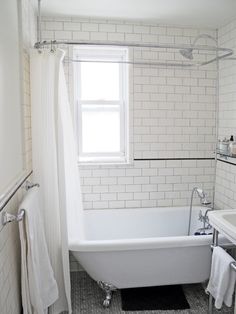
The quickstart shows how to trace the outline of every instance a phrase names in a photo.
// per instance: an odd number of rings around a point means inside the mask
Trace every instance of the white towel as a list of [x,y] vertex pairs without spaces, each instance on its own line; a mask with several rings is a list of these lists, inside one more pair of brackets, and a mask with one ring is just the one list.
[[53,271],[50,263],[41,215],[39,197],[39,189],[36,187],[29,190],[19,208],[25,210],[25,214],[23,220],[19,222],[20,237],[21,243],[21,271],[22,301],[24,314],[44,314],[46,309],[56,301],[58,297],[58,291],[57,284],[54,278]]
[[218,310],[222,307],[223,301],[229,308],[232,304],[236,275],[235,271],[231,268],[230,264],[236,261],[220,247],[215,247],[213,251],[211,271],[209,282],[207,287],[206,292],[211,294],[215,300],[215,306]]

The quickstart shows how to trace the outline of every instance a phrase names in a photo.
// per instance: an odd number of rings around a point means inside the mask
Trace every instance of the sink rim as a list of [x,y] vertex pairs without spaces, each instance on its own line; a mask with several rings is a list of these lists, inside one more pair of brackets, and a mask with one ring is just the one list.
[[212,226],[218,231],[226,236],[232,242],[236,244],[236,224],[234,225],[224,218],[224,216],[231,215],[235,215],[236,217],[236,209],[230,209],[226,210],[214,210],[210,212],[209,213],[209,221]]
[[236,218],[236,212],[234,213],[232,213],[222,214],[222,218],[226,220],[227,222],[236,227],[236,220],[233,224],[228,218],[228,217],[232,217]]

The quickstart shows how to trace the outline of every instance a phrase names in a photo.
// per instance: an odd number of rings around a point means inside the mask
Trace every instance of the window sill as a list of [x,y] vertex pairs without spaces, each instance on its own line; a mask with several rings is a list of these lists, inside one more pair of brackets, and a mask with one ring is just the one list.
[[126,161],[128,162],[78,162],[78,166],[117,166],[115,165],[119,166],[123,166],[130,165],[133,163],[130,161]]
[[81,166],[117,166],[125,166],[133,164],[131,159],[119,160],[115,159],[113,160],[98,160],[84,161],[78,160],[78,165]]

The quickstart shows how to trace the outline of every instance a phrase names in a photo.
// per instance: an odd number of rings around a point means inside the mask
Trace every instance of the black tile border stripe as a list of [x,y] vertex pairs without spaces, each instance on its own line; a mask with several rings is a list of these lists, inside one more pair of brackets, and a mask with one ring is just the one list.
[[236,166],[236,164],[226,160],[218,159],[216,160],[218,161],[229,164],[231,165]]
[[159,160],[164,161],[168,160],[166,161],[171,160],[213,160],[216,158],[211,157],[213,158],[144,158],[138,159],[140,158],[135,158],[132,160],[137,161],[152,161]]

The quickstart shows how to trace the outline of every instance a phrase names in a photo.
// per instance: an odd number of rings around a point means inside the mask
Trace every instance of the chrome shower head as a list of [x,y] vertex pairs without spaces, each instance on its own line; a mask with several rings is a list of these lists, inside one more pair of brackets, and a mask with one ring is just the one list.
[[191,46],[190,44],[190,48],[188,48],[180,49],[179,52],[184,58],[191,60],[193,59],[193,52],[196,42],[200,39],[209,39],[213,40],[217,45],[217,42],[215,38],[210,35],[206,34],[201,34],[197,36],[194,40],[192,44]]
[[187,49],[183,49],[179,50],[180,53],[183,57],[188,59],[191,60],[193,59],[193,49],[191,48],[185,48]]
[[196,191],[198,196],[199,196],[200,199],[203,199],[204,198],[206,194],[205,193],[202,189],[199,188],[195,188],[195,192]]
[[211,205],[211,203],[206,197],[202,199],[201,198],[201,203],[203,206],[207,206]]
[[211,202],[207,199],[207,195],[206,194],[203,190],[199,188],[195,188],[195,190],[201,201],[201,204],[205,206],[207,206],[211,204]]

